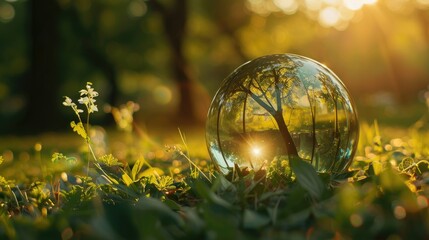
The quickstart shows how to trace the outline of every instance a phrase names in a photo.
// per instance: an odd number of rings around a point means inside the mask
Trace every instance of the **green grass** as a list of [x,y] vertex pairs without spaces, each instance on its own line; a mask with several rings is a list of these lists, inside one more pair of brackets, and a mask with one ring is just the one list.
[[[51,162],[52,154],[60,149],[50,140],[52,135],[47,135],[36,138],[32,137],[23,142],[16,150],[3,150],[3,162],[1,166],[0,195],[1,218],[0,223],[0,237],[6,239],[234,239],[423,239],[429,237],[428,188],[429,176],[428,159],[429,153],[429,131],[412,128],[399,130],[403,137],[391,139],[383,137],[383,127],[372,124],[361,124],[361,137],[357,155],[349,173],[338,176],[316,175],[305,166],[295,166],[293,176],[277,173],[265,178],[262,172],[240,172],[234,176],[223,176],[215,173],[205,154],[205,144],[200,139],[186,150],[179,133],[172,132],[166,148],[162,142],[132,134],[118,132],[106,133],[104,147],[105,152],[111,151],[114,156],[122,156],[119,161],[102,164],[104,173],[92,166],[86,176],[86,147],[76,143],[75,149],[65,147],[64,157]],[[190,136],[186,140],[202,138],[202,132],[197,132]],[[61,142],[71,140],[73,136],[63,135]],[[198,169],[202,170],[208,178],[204,177]],[[110,183],[106,178],[106,174],[111,178]],[[189,151],[191,163],[187,159]],[[10,152],[14,153],[11,160]]]
[[340,174],[319,174],[308,164],[300,159],[288,159],[289,163],[273,164],[267,170],[251,171],[236,168],[233,174],[225,176],[216,172],[207,154],[203,129],[190,131],[163,130],[154,134],[138,127],[106,130],[101,127],[86,125],[72,127],[78,134],[47,134],[25,138],[9,137],[0,140],[0,239],[428,239],[429,235],[429,135],[427,114],[416,124],[398,128],[382,124],[361,122],[360,140],[356,156],[348,172]]

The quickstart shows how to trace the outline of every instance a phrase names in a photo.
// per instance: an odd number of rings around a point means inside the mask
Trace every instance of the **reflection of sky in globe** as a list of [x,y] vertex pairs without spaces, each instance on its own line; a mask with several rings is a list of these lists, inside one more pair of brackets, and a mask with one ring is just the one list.
[[212,144],[210,148],[210,151],[212,155],[215,159],[224,159],[224,161],[218,161],[217,163],[220,169],[224,174],[228,173],[228,166],[233,166],[234,164],[234,163],[233,159],[229,156],[222,156],[222,154],[216,145]]

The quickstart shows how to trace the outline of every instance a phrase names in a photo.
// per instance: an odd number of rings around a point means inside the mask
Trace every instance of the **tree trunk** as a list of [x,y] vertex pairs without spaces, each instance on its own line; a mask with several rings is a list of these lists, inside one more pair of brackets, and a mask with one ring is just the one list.
[[57,129],[62,126],[61,120],[61,115],[59,111],[62,99],[58,96],[59,80],[59,60],[58,56],[59,36],[58,27],[59,7],[56,0],[31,0],[29,5],[31,14],[31,18],[29,20],[29,24],[31,36],[31,63],[28,76],[26,78],[25,88],[26,106],[23,120],[20,125],[20,130],[27,132],[38,132]]
[[198,123],[199,115],[194,101],[195,87],[196,84],[193,79],[190,73],[190,67],[185,57],[183,50],[183,44],[186,33],[186,26],[188,19],[188,0],[175,0],[173,6],[165,6],[156,0],[152,0],[147,3],[162,15],[164,31],[171,50],[171,63],[172,75],[178,86],[180,96],[178,110],[177,114],[179,122],[183,124],[191,124]]
[[229,39],[233,45],[232,49],[237,55],[241,61],[248,61],[249,57],[244,50],[242,46],[243,45],[240,39],[237,34],[238,30],[242,28],[249,23],[250,19],[250,12],[246,8],[246,0],[236,0],[232,1],[228,0],[216,0],[218,1],[213,1],[212,6],[208,5],[214,9],[212,9],[214,16],[214,22],[222,33],[226,35]]
[[284,119],[282,112],[278,112],[273,116],[279,128],[279,130],[284,141],[286,147],[287,153],[290,156],[298,156],[297,148],[289,131]]

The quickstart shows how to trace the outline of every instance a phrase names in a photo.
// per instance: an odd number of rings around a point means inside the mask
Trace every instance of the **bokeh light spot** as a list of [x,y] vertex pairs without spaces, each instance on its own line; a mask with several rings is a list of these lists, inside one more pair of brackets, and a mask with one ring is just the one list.
[[320,12],[319,16],[319,20],[322,26],[328,27],[332,27],[336,25],[340,22],[341,17],[340,13],[337,8],[333,7],[326,7]]
[[357,10],[361,9],[364,4],[362,0],[343,0],[344,4],[348,9],[356,11]]
[[40,143],[36,143],[34,146],[35,151],[40,152],[42,149],[42,144]]
[[5,162],[9,162],[13,161],[14,157],[14,153],[10,150],[5,150],[2,154],[3,158]]
[[396,218],[400,220],[405,218],[406,216],[406,211],[404,207],[400,206],[396,206],[394,209],[394,213],[395,217]]
[[138,1],[131,1],[129,4],[128,10],[130,15],[134,17],[141,17],[146,14],[147,11],[147,7],[146,3],[140,0]]
[[320,10],[322,6],[322,2],[319,0],[305,0],[305,2],[306,8],[312,11],[316,11]]
[[428,207],[428,199],[426,197],[422,196],[418,196],[417,199],[417,204],[418,204],[420,208],[424,208]]
[[295,14],[298,9],[298,3],[294,0],[273,0],[274,4],[286,14]]
[[2,3],[4,4],[0,4],[0,21],[3,22],[8,22],[12,20],[15,16],[15,10],[13,6],[11,4],[7,3]]
[[68,227],[67,228],[63,230],[61,234],[61,238],[65,240],[72,239],[74,234],[72,228]]
[[361,216],[358,214],[352,214],[349,219],[352,226],[358,228],[356,227],[360,227],[363,223],[363,220]]
[[63,182],[68,182],[68,176],[66,172],[62,172],[61,174],[61,178]]
[[157,104],[165,105],[171,102],[172,98],[172,94],[171,90],[168,87],[161,85],[155,88],[153,92],[153,97]]

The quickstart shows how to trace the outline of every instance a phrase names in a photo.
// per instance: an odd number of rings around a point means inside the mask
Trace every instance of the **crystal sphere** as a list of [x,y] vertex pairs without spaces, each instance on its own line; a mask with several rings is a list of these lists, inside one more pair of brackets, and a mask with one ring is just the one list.
[[297,156],[313,165],[317,172],[338,173],[346,171],[351,163],[358,143],[358,122],[354,105],[347,90],[341,81],[330,69],[314,60],[302,56],[291,54],[275,54],[261,57],[245,63],[232,72],[222,83],[213,100],[209,109],[206,125],[206,142],[211,157],[220,172],[227,174],[236,166],[250,170],[256,170],[267,169],[274,161],[278,165],[287,165],[289,158]]

